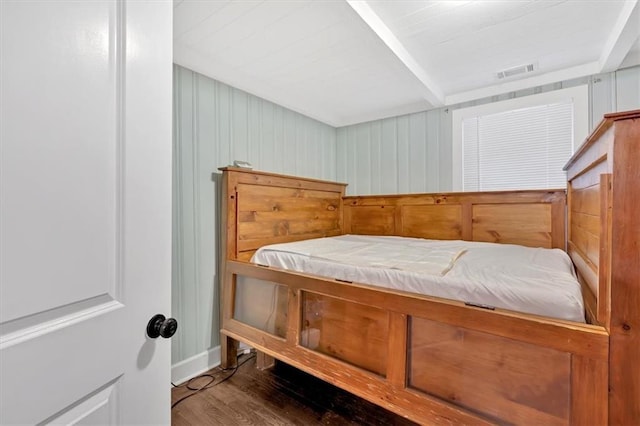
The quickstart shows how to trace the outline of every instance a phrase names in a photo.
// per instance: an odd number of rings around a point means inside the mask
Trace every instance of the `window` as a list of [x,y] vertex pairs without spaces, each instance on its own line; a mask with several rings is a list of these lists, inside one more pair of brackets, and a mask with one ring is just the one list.
[[560,188],[566,187],[566,176],[562,168],[577,147],[587,135],[588,110],[586,85],[540,94],[453,111],[454,173],[453,179],[454,190],[471,191],[480,191],[522,189]]

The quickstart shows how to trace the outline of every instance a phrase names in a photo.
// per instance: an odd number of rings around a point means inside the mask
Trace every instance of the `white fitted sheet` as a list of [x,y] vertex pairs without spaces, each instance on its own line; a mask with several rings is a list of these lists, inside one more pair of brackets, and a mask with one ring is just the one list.
[[[584,322],[584,309],[580,286],[575,277],[571,261],[566,253],[558,249],[533,248],[516,245],[458,241],[425,240],[416,238],[345,235],[341,236],[266,246],[259,249],[252,258],[252,262],[265,265],[343,280],[373,285],[479,304],[573,321]],[[400,262],[402,255],[410,252],[421,253],[436,253],[438,258],[432,266],[422,254],[411,256],[428,267],[420,266],[416,269],[405,262]],[[353,265],[354,252],[365,253]]]

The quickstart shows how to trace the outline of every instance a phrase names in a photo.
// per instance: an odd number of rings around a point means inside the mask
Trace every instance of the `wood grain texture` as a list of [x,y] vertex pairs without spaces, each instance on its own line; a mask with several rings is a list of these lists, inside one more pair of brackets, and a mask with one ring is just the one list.
[[341,211],[341,192],[336,192],[297,188],[271,187],[243,184],[238,184],[236,190],[238,219],[237,223],[238,245],[241,251],[258,248],[263,245],[263,241],[271,238],[286,237],[292,240],[307,239],[309,234],[330,234],[334,235],[340,233]]
[[497,243],[516,244],[533,247],[552,248],[552,229],[551,204],[525,204],[503,205],[477,204],[473,206],[473,240]]
[[349,209],[347,214],[349,219],[345,221],[346,225],[346,233],[350,234],[367,235],[396,235],[395,216],[395,206],[360,206]]
[[606,359],[608,355],[608,333],[601,327],[503,310],[497,308],[493,311],[467,306],[462,302],[356,283],[345,283],[326,278],[272,268],[265,268],[241,262],[229,261],[227,266],[230,273],[252,277],[285,285],[294,290],[304,290],[393,312],[397,312],[497,335],[562,351],[586,355],[596,359]]
[[[585,173],[607,159],[607,156],[611,153],[610,149],[612,145],[614,135],[611,127],[613,122],[607,122],[603,121],[604,125],[597,128],[572,157],[564,168],[567,170],[567,177],[570,182],[580,175]],[[611,167],[607,171],[611,172]]]
[[600,185],[602,189],[601,194],[601,207],[600,248],[598,272],[598,286],[597,321],[608,329],[610,329],[611,312],[611,269],[612,243],[611,239],[612,217],[612,189],[613,187],[611,174],[602,174]]
[[594,401],[606,401],[608,398],[608,362],[601,360],[594,360],[587,357],[574,355],[572,358],[572,382],[571,386],[573,394],[571,412],[571,424],[576,425],[604,425],[608,423],[608,404],[594,404]]
[[[640,167],[640,110],[626,112],[607,115],[565,167],[570,181],[570,245],[580,256],[573,257],[580,274],[588,278],[584,281],[595,281],[597,301],[596,320],[610,331],[610,355],[608,365],[608,423],[614,425],[637,424],[640,420],[640,316],[640,215]],[[596,233],[595,222],[585,216],[599,216],[599,229]],[[597,395],[601,396],[605,393],[601,389]]]
[[566,241],[565,234],[565,195],[563,190],[550,191],[505,191],[474,193],[410,194],[381,196],[344,197],[343,205],[345,217],[345,233],[381,235],[392,235],[450,240],[457,239],[519,244],[527,246],[564,249]]
[[307,291],[302,291],[302,323],[307,330],[314,329],[318,331],[317,346],[310,348],[317,351],[379,375],[386,376],[387,362],[387,342],[389,338],[389,315],[387,311],[378,308],[312,293]]
[[570,354],[466,329],[419,318],[412,316],[409,376],[410,386],[462,406],[508,423],[521,424],[531,424],[561,425],[569,423],[571,376]]
[[573,189],[571,196],[572,201],[570,206],[571,216],[571,241],[596,264],[598,263],[600,247],[600,233],[602,228],[601,207],[602,196],[600,183],[591,186],[579,189]]
[[235,237],[226,239],[224,254],[225,259],[235,259],[248,260],[257,248],[269,244],[288,242],[321,237],[339,235],[343,228],[342,198],[346,185],[314,179],[301,178],[237,168],[221,168],[223,172],[223,206],[226,210],[223,222],[224,235]]
[[257,352],[256,355],[256,368],[261,369],[259,370],[264,370],[272,368],[275,366],[275,358],[272,357],[265,354],[261,352]]
[[396,348],[406,348],[408,339],[408,315],[392,312],[389,316],[389,332],[387,356],[387,379],[392,385],[402,389],[406,387],[407,383],[407,355],[406,351],[400,351]]
[[613,150],[614,163],[613,174],[611,240],[611,311],[610,328],[611,332],[610,373],[610,398],[609,419],[611,424],[631,424],[640,422],[640,222],[640,124],[640,110],[634,117],[614,122],[615,138]]
[[400,234],[404,236],[432,239],[447,240],[451,240],[462,239],[462,205],[435,205],[410,205],[401,207],[402,221],[402,228]]
[[[607,219],[603,215],[603,206],[606,206],[608,186],[602,186],[601,177],[610,167],[607,155],[602,154],[608,150],[608,145],[602,143],[591,147],[595,152],[587,151],[592,162],[578,161],[574,163],[571,174],[575,175],[568,183],[568,213],[569,221],[568,252],[574,262],[578,278],[582,285],[586,312],[589,321],[604,325],[607,320],[599,313],[603,308],[607,291],[601,291],[599,281],[605,277],[600,274],[600,257],[608,255],[603,250],[602,244],[606,242],[601,240],[606,228],[604,223]],[[576,167],[584,167],[577,171]]]
[[569,241],[568,253],[572,259],[577,273],[587,285],[589,289],[597,298],[598,294],[597,288],[598,284],[598,267],[573,241]]

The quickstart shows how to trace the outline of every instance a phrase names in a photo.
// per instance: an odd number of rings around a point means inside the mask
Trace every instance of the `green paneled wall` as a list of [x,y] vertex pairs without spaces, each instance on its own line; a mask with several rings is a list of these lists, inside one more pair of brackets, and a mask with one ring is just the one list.
[[336,179],[336,133],[334,128],[179,66],[174,65],[174,168],[172,314],[180,323],[179,331],[172,341],[172,360],[174,364],[204,353],[219,344],[217,297],[218,288],[219,202],[220,167],[232,164],[234,159],[250,161],[255,169],[332,180]]

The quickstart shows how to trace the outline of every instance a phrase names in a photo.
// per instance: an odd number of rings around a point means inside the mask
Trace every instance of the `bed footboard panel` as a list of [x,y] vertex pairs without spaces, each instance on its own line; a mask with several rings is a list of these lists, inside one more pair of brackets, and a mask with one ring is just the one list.
[[569,424],[571,409],[570,399],[571,385],[571,353],[510,339],[417,317],[412,317],[410,331],[408,386],[461,406],[510,423],[524,424],[528,423],[551,425]]
[[[554,320],[504,311],[491,311],[467,306],[458,302],[316,277],[238,262],[229,261],[227,267],[225,305],[231,307],[223,319],[223,334],[246,343],[266,353],[415,421],[425,424],[603,424],[607,423],[608,336],[603,327]],[[243,311],[243,305],[255,307],[251,313]]]

